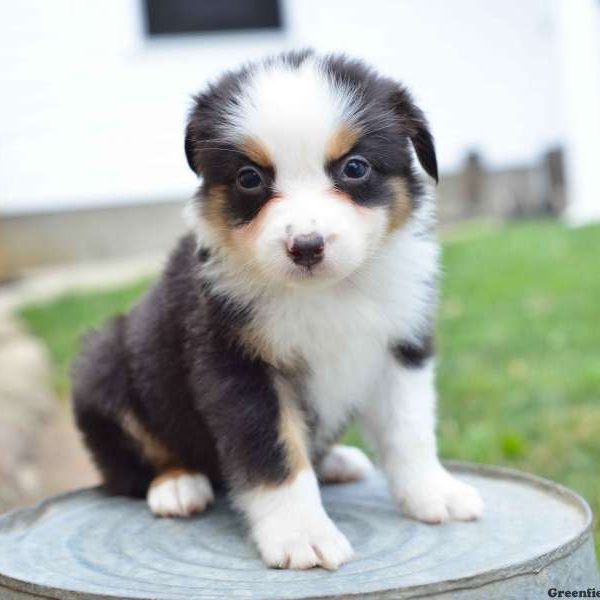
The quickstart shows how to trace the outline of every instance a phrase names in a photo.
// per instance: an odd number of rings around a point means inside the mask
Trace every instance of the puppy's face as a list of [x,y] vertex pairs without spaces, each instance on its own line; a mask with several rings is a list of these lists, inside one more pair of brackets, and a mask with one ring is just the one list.
[[226,76],[204,94],[198,96],[186,132],[186,154],[192,169],[204,179],[198,197],[198,212],[203,225],[222,250],[248,270],[267,280],[289,284],[337,282],[354,272],[381,243],[385,236],[405,223],[419,198],[420,181],[413,169],[411,142],[424,169],[437,179],[437,168],[433,142],[422,114],[405,90],[359,63],[337,58],[318,58],[309,53],[285,55]]

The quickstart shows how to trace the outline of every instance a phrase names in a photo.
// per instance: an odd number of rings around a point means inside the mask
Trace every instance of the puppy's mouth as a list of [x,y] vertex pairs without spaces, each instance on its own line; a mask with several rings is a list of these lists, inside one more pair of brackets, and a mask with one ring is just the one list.
[[287,283],[294,286],[318,286],[332,284],[342,278],[325,260],[313,265],[300,265],[290,262],[286,274]]
[[319,276],[324,270],[322,265],[307,266],[303,266],[293,265],[291,269],[291,274],[293,278],[298,279],[313,279]]

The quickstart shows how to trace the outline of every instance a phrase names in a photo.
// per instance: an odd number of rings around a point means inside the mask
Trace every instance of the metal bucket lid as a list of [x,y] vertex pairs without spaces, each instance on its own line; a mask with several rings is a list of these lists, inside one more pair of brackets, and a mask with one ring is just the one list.
[[591,512],[584,500],[569,490],[548,481],[511,470],[454,463],[449,468],[479,489],[486,503],[486,515],[479,522],[426,525],[403,518],[389,497],[383,478],[378,474],[363,482],[323,487],[323,499],[328,512],[353,544],[357,557],[334,574],[317,568],[310,571],[269,570],[263,566],[240,521],[221,498],[208,513],[186,520],[153,518],[142,501],[107,496],[99,489],[76,491],[47,500],[32,508],[15,511],[0,518],[0,597],[101,598],[150,598],[160,600],[220,598],[319,598],[354,595],[397,598],[430,595],[458,597],[458,590],[471,591],[469,597],[498,597],[508,597],[497,587],[512,578],[524,577],[522,590],[539,588],[545,593],[553,577],[536,578],[540,572],[560,571],[560,559],[570,559],[569,570],[574,573],[573,560],[579,561],[577,583],[587,586],[599,583],[591,543]]

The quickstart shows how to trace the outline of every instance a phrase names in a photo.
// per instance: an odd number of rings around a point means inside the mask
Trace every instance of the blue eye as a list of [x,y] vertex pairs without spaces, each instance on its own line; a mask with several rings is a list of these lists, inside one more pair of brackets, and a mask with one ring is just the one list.
[[366,178],[370,173],[371,168],[369,163],[362,157],[351,157],[345,162],[342,172],[343,176],[347,179],[358,180]]
[[251,191],[255,191],[263,186],[263,179],[260,173],[254,167],[244,167],[238,172],[237,179],[238,187],[244,190]]

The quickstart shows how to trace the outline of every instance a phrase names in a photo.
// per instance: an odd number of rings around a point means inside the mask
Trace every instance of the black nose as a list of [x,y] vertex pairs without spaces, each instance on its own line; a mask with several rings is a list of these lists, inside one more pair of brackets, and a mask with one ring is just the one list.
[[288,252],[294,263],[308,267],[312,266],[322,261],[324,254],[325,243],[323,238],[320,234],[314,233],[295,236],[292,245]]

